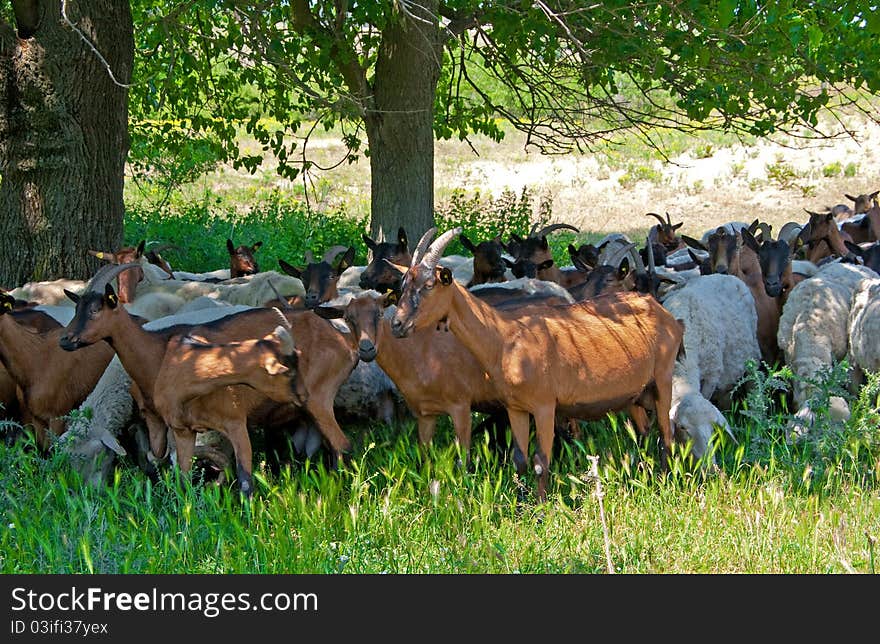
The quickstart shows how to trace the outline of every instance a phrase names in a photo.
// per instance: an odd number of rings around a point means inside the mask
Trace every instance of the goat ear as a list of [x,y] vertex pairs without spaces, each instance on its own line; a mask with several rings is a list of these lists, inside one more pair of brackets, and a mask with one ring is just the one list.
[[365,234],[362,234],[362,238],[367,247],[371,250],[375,250],[377,245],[376,242]]
[[619,278],[624,278],[629,272],[629,263],[628,258],[624,258],[621,262],[618,269],[618,274]]
[[112,286],[109,283],[105,285],[105,300],[108,305],[111,309],[115,308],[118,304],[118,299]]
[[257,241],[251,246],[251,250],[253,251],[257,251],[263,244],[263,242],[261,241]]
[[850,200],[854,202],[858,201],[857,200],[857,198],[845,193],[844,192],[845,197]]
[[290,368],[285,365],[273,356],[267,359],[264,365],[265,369],[269,375],[280,375],[289,372]]
[[539,270],[546,270],[552,267],[554,263],[554,259],[549,259],[542,262],[537,266],[538,271]]
[[672,229],[675,230],[679,229],[683,224],[685,222],[681,222],[672,226]]
[[462,232],[459,236],[460,241],[465,248],[473,254],[476,253],[476,248],[472,241]]
[[80,295],[77,294],[70,291],[66,289],[64,289],[64,293],[68,298],[69,299],[75,303],[78,303],[80,300]]
[[399,227],[398,234],[398,245],[406,249],[408,242],[406,232],[403,227]]
[[834,216],[833,213],[830,212],[825,215],[825,221],[827,222],[831,222],[834,220]]
[[228,252],[231,255],[235,254],[235,248],[231,239],[227,238],[226,240],[226,244]]
[[756,240],[751,231],[747,229],[742,229],[741,234],[743,241],[747,247],[756,252],[760,249]]
[[349,247],[336,266],[336,270],[337,274],[340,274],[349,268],[354,263],[355,251],[354,247]]
[[138,257],[142,256],[145,248],[145,240],[141,240],[136,248],[136,257]]
[[319,306],[312,309],[318,316],[327,319],[338,319],[343,317],[345,310],[339,307],[327,306]]
[[757,231],[759,223],[759,219],[756,218],[748,227],[747,229],[742,229],[744,230],[748,230],[748,232],[753,233]]
[[540,247],[543,251],[549,249],[549,245],[546,236],[542,236],[541,238]]
[[442,267],[439,272],[439,278],[442,285],[448,285],[452,283],[453,279],[453,275],[451,270],[447,267]]
[[708,252],[708,250],[702,242],[695,239],[686,235],[681,235],[681,239],[685,242],[686,245],[692,248]]
[[302,272],[301,270],[282,259],[278,260],[279,265],[283,271],[287,274],[297,278],[302,278]]
[[511,260],[506,257],[501,258],[505,264],[508,268],[513,268],[515,264],[515,262]]
[[876,199],[880,194],[880,190],[879,190],[870,194],[869,197],[872,199]]

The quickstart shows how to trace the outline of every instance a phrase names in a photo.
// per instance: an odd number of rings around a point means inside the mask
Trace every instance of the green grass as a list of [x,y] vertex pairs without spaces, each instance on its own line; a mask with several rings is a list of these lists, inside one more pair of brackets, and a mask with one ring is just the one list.
[[320,459],[296,463],[276,478],[260,470],[254,500],[245,503],[233,489],[166,476],[152,484],[133,465],[122,463],[108,489],[85,488],[60,453],[44,459],[19,445],[0,447],[0,572],[13,573],[606,573],[605,545],[595,482],[589,476],[589,454],[598,456],[611,559],[617,573],[806,573],[877,572],[874,540],[880,533],[880,414],[880,377],[874,377],[854,406],[853,419],[830,436],[791,443],[782,433],[784,414],[767,406],[753,414],[733,413],[738,443],[719,436],[716,471],[694,468],[678,451],[666,473],[659,469],[656,437],[640,441],[618,416],[585,425],[583,440],[561,441],[553,462],[549,502],[540,506],[533,501],[533,477],[517,482],[511,463],[480,434],[474,439],[472,472],[461,470],[448,421],[442,420],[433,446],[424,454],[417,448],[415,426],[347,428],[354,444],[353,460],[339,471],[327,471]]

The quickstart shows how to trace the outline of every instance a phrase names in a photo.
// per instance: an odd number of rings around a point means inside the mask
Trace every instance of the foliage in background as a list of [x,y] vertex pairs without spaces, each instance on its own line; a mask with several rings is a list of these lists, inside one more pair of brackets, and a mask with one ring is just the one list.
[[343,211],[320,212],[310,209],[297,199],[285,197],[275,190],[268,199],[251,205],[248,211],[241,213],[218,197],[208,193],[203,200],[181,204],[159,212],[138,204],[128,205],[124,226],[126,243],[133,244],[146,239],[150,244],[171,243],[177,247],[161,252],[174,269],[199,272],[228,267],[229,261],[225,241],[228,237],[237,245],[264,242],[255,255],[262,270],[280,270],[276,260],[281,259],[300,266],[308,249],[318,256],[332,246],[339,244],[355,246],[357,263],[366,263],[366,249],[360,235],[366,231],[366,220],[349,215]]

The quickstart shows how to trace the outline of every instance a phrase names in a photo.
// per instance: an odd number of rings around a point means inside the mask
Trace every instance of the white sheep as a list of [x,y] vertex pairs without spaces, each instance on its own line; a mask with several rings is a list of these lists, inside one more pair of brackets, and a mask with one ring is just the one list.
[[670,417],[680,442],[692,441],[692,455],[700,460],[706,453],[716,424],[732,435],[728,422],[712,402],[726,398],[745,373],[747,361],[760,361],[760,350],[757,340],[757,316],[753,296],[743,281],[733,276],[714,274],[692,279],[669,295],[662,305],[684,323],[685,331],[683,341],[684,355],[675,362]]
[[[782,310],[777,335],[777,340],[786,362],[796,377],[793,389],[793,398],[798,409],[792,429],[797,434],[802,434],[814,420],[814,414],[810,407],[810,399],[816,388],[807,381],[814,379],[847,356],[849,345],[849,319],[853,296],[862,279],[879,277],[869,268],[855,264],[831,263],[821,267],[814,276],[804,280],[792,289]],[[841,397],[831,397],[831,416],[845,420],[849,415],[848,405]]]
[[494,283],[486,283],[473,286],[469,290],[473,293],[478,296],[481,290],[492,289],[507,289],[515,291],[519,291],[524,295],[548,295],[557,296],[572,304],[575,301],[570,292],[561,285],[554,282],[532,278],[523,277],[507,280],[509,281]]
[[144,278],[137,286],[136,299],[150,292],[171,293],[187,301],[202,296],[214,297],[232,304],[259,306],[277,298],[272,286],[285,298],[306,295],[301,279],[274,271],[268,271],[216,283],[210,282],[172,280],[163,272],[161,276],[155,271],[149,269],[149,263],[141,263],[144,270]]
[[849,363],[853,370],[852,381],[854,387],[861,386],[864,382],[864,371],[876,372],[880,370],[880,279],[863,279],[853,294],[848,325],[849,347]]
[[65,294],[65,290],[78,294],[82,293],[86,285],[86,281],[61,278],[53,281],[29,282],[8,292],[14,298],[45,305],[74,307],[73,303]]

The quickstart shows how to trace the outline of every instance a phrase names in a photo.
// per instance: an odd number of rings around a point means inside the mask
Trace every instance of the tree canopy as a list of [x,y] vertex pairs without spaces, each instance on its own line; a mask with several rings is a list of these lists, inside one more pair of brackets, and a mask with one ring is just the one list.
[[435,47],[440,75],[433,107],[433,131],[438,138],[465,137],[475,132],[501,137],[497,116],[528,133],[528,143],[549,152],[585,149],[624,130],[640,132],[648,143],[652,128],[700,129],[718,127],[760,135],[798,126],[817,127],[817,112],[837,98],[854,101],[857,91],[880,92],[880,19],[870,2],[802,1],[757,2],[749,0],[635,2],[616,0],[590,4],[578,1],[478,2],[474,0],[369,2],[291,0],[287,2],[192,1],[180,3],[134,0],[140,80],[134,87],[133,108],[141,123],[147,118],[185,123],[178,140],[183,143],[194,133],[208,137],[237,164],[253,169],[260,158],[239,153],[235,140],[237,122],[280,159],[279,172],[293,178],[302,167],[308,134],[313,128],[341,126],[351,154],[368,153],[362,123],[375,109],[375,87],[381,80],[380,53],[388,28],[408,16],[437,32],[437,41],[425,40],[424,47]]

